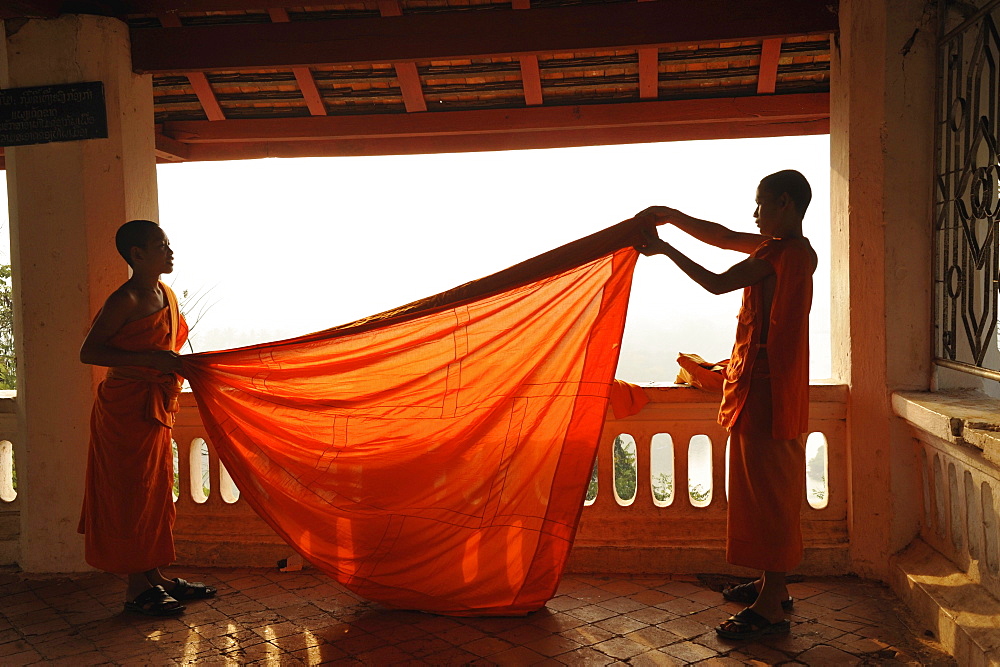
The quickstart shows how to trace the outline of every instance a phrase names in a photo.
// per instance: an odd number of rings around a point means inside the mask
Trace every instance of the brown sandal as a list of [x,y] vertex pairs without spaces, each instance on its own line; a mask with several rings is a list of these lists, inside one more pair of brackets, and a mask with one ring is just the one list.
[[[726,586],[722,591],[722,595],[724,599],[750,606],[756,601],[758,594],[754,581],[752,581],[743,584]],[[781,602],[782,609],[787,612],[792,611],[794,604],[794,600],[791,596]]]
[[129,602],[125,602],[124,611],[157,617],[180,615],[186,609],[161,586],[157,585],[148,589]]
[[180,578],[174,578],[173,581],[175,585],[169,594],[177,600],[193,600],[210,598],[216,595],[217,589],[200,582],[189,582]]

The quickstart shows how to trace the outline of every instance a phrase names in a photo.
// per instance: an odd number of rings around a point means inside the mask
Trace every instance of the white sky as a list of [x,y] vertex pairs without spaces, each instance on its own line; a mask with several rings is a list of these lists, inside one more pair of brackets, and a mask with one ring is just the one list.
[[[196,352],[261,342],[317,331],[415,300],[491,273],[618,222],[653,204],[662,204],[745,231],[753,231],[754,191],[761,176],[790,167],[805,173],[815,193],[804,227],[820,257],[813,310],[812,377],[830,376],[829,307],[829,136],[819,136],[646,144],[564,149],[410,156],[278,159],[159,165],[160,220],[175,250],[175,272],[167,279],[177,291],[208,292],[204,303],[211,304],[193,330],[192,342]],[[639,258],[618,377],[635,382],[671,382],[676,374],[676,352],[694,352],[712,361],[729,357],[740,294],[713,297],[689,280],[664,257]],[[704,246],[671,229],[666,237],[713,270],[722,271],[742,256]]]

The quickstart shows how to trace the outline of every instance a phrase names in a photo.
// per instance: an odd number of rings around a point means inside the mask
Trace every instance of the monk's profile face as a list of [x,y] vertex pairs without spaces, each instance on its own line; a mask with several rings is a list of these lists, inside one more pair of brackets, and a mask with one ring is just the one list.
[[757,205],[753,216],[762,235],[780,238],[790,231],[790,213],[795,209],[788,194],[777,194],[767,189],[758,186],[755,199]]
[[753,216],[757,223],[757,228],[760,229],[760,233],[766,236],[775,236],[781,225],[781,208],[776,195],[768,190],[758,187],[756,196],[757,208],[754,209]]
[[166,235],[160,228],[151,230],[146,243],[135,256],[152,273],[162,274],[173,272],[173,253]]

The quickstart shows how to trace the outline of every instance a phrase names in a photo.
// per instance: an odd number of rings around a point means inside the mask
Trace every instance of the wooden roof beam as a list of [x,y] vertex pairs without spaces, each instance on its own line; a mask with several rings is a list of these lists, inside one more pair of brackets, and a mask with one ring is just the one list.
[[180,162],[185,161],[189,158],[190,150],[189,145],[175,140],[160,133],[155,134],[155,147],[154,151],[157,158],[164,161],[173,162]]
[[526,11],[476,11],[410,14],[390,17],[203,26],[179,28],[144,28],[131,30],[133,65],[136,72],[169,73],[217,69],[228,70],[381,62],[389,63],[499,56],[512,56],[608,49],[625,49],[722,40],[745,40],[808,34],[828,34],[837,30],[837,16],[828,7],[828,0],[757,0],[752,3],[734,3],[729,0],[660,0],[653,2],[599,4],[536,8]]
[[610,128],[588,128],[533,132],[499,131],[492,134],[406,137],[388,136],[360,139],[331,139],[312,141],[282,141],[239,142],[216,144],[191,144],[189,158],[193,161],[247,159],[282,157],[294,158],[305,157],[429,154],[480,151],[542,149],[600,145],[761,137],[812,135],[830,133],[829,118],[815,120],[749,121],[745,123],[716,123]]
[[779,63],[782,40],[781,38],[773,38],[763,40],[759,66],[757,94],[770,94],[774,93],[776,89],[777,73]]
[[384,114],[360,116],[316,117],[273,119],[231,119],[222,124],[203,121],[164,122],[162,129],[164,135],[193,147],[202,143],[293,142],[324,141],[334,139],[349,141],[426,138],[520,133],[524,134],[579,130],[625,131],[638,128],[702,127],[726,134],[725,125],[828,122],[829,114],[829,93],[772,96],[654,101],[636,103],[478,110],[416,114]]
[[53,18],[58,16],[66,2],[62,0],[7,0],[0,4],[0,20],[14,18]]
[[[327,110],[321,94],[310,69],[303,66],[295,66],[292,70],[300,91],[311,115],[327,115]],[[291,22],[287,10],[280,8],[268,10],[271,21],[277,23]]]

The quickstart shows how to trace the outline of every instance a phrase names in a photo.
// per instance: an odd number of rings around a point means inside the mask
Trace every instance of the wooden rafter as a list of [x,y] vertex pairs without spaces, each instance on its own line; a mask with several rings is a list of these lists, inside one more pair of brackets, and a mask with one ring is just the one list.
[[404,104],[407,112],[422,112],[427,110],[426,102],[423,95],[422,86],[416,63],[406,62],[394,65]]
[[[401,94],[407,112],[422,112],[427,110],[426,101],[423,94],[422,85],[415,62],[394,63],[395,71]],[[402,9],[399,0],[378,0],[379,11],[382,17],[402,17]]]
[[757,92],[759,94],[769,94],[774,93],[776,88],[777,73],[782,43],[782,38],[763,39],[760,59]]
[[[317,116],[327,115],[327,110],[321,94],[310,69],[304,66],[296,66],[291,69],[311,115]],[[287,10],[282,8],[268,10],[271,20],[276,23],[284,23],[290,21]]]
[[140,73],[172,73],[215,69],[232,70],[335,64],[389,63],[634,48],[724,40],[744,40],[810,34],[828,34],[837,30],[837,16],[829,10],[827,0],[800,0],[790,12],[787,0],[758,0],[753,3],[734,3],[729,0],[678,1],[662,0],[655,2],[617,3],[538,8],[527,11],[478,11],[410,14],[394,17],[237,24],[176,28],[132,29],[133,68]]
[[533,55],[524,55],[519,57],[523,89],[526,105],[531,106],[541,105],[543,102],[543,94],[541,84],[540,70],[537,56]]
[[208,120],[213,121],[225,120],[226,117],[215,95],[207,76],[202,72],[190,72],[187,76],[192,87],[207,116]]
[[659,53],[657,48],[653,47],[647,48],[639,48],[638,53],[639,91],[641,99],[656,99],[659,93],[658,89],[659,83]]
[[[526,106],[536,106],[543,104],[543,97],[540,72],[537,55],[529,54],[518,57],[520,66],[524,98]],[[517,10],[526,10],[531,8],[530,0],[512,0],[512,9]]]
[[[206,76],[203,72],[189,72],[187,77],[209,121],[225,120],[225,115]],[[180,29],[182,25],[179,16],[175,13],[166,13],[159,16],[160,23],[167,29]]]

